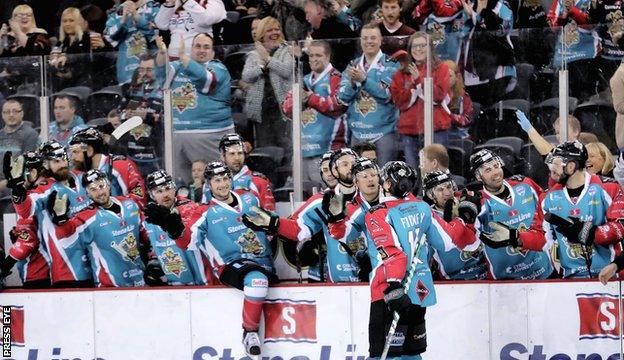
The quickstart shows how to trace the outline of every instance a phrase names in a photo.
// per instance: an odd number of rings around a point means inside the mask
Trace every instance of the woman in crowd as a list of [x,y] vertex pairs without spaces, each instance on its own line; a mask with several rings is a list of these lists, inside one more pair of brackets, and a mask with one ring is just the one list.
[[613,170],[615,166],[614,160],[608,148],[601,142],[592,142],[585,145],[588,152],[588,159],[586,164],[586,168],[588,172],[599,175],[613,178]]
[[468,137],[468,128],[472,122],[473,118],[473,106],[471,98],[466,92],[464,86],[463,79],[461,75],[461,71],[457,63],[451,60],[443,61],[449,67],[449,81],[451,89],[450,96],[450,100],[448,106],[448,110],[450,111],[451,121],[453,128],[453,134],[460,138]]
[[[424,80],[427,75],[427,48],[431,43],[426,32],[417,32],[410,36],[407,53],[403,51],[399,57],[402,68],[394,74],[390,90],[392,99],[401,113],[397,127],[402,141],[406,162],[411,166],[417,168],[419,163],[418,154],[420,150],[424,145]],[[451,96],[450,70],[447,64],[443,62],[432,52],[432,56],[430,60],[431,74],[433,81],[433,96],[434,108],[433,112],[434,130],[434,142],[447,146],[448,142],[449,130],[451,126],[451,113],[449,107]]]
[[284,36],[279,22],[274,17],[266,17],[259,22],[255,34],[255,49],[249,53],[245,62],[242,74],[242,80],[249,85],[244,108],[245,115],[254,122],[255,147],[270,146],[276,145],[285,149],[285,154],[291,154],[292,145],[290,141],[291,135],[291,127],[287,121],[287,117],[280,111],[280,105],[284,102],[286,94],[292,85],[292,73],[293,61],[292,48],[284,42]]
[[14,9],[8,24],[3,24],[0,30],[0,38],[1,42],[0,51],[0,56],[24,56],[47,55],[50,51],[50,45],[49,36],[45,30],[37,27],[32,8],[27,5],[17,5]]

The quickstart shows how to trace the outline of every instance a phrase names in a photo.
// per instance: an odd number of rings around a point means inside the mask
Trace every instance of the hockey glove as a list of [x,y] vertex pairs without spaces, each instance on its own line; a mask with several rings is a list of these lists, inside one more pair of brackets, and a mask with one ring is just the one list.
[[464,189],[462,193],[458,207],[458,216],[466,223],[470,224],[474,224],[478,215],[481,210],[481,191],[476,191],[472,196],[468,191]]
[[69,202],[67,193],[60,197],[58,197],[58,193],[55,189],[50,195],[47,200],[47,210],[52,218],[52,222],[56,225],[61,225],[69,219],[68,214]]
[[445,203],[443,215],[443,219],[447,222],[448,222],[452,221],[455,203],[455,199],[453,198],[451,199],[450,199]]
[[512,229],[505,225],[499,222],[489,222],[489,226],[492,231],[488,233],[482,232],[480,238],[483,243],[488,246],[495,249],[504,247],[509,246],[516,247],[520,246],[519,241],[519,233],[517,229]]
[[176,239],[180,237],[184,231],[185,227],[180,214],[177,209],[173,209],[166,217],[166,223],[163,228],[168,234],[172,239]]
[[17,159],[13,160],[11,151],[7,151],[4,156],[3,163],[3,173],[7,182],[7,187],[12,190],[13,201],[18,204],[24,201],[26,196],[24,166],[24,156],[18,156]]
[[366,252],[362,256],[358,257],[357,262],[359,267],[358,276],[360,282],[364,282],[368,283],[369,281],[370,274],[372,271],[372,266],[370,258]]
[[384,300],[390,310],[394,312],[401,314],[408,310],[412,303],[410,298],[405,292],[403,285],[398,282],[394,281],[388,283],[388,287],[384,291]]
[[164,230],[165,223],[166,225],[168,215],[171,213],[170,209],[150,201],[147,205],[144,210],[145,220],[150,223],[161,226]]
[[278,233],[277,232],[279,224],[279,217],[273,214],[262,208],[254,206],[250,209],[256,214],[254,215],[243,214],[242,219],[243,223],[249,228],[255,231],[263,231],[272,234]]
[[324,194],[322,202],[322,208],[325,213],[328,217],[327,220],[329,223],[333,223],[338,222],[342,220],[346,217],[346,202],[344,196],[344,194],[340,193],[336,194],[333,190],[327,190]]
[[543,219],[556,226],[556,231],[566,237],[569,242],[591,246],[594,242],[596,226],[590,221],[582,221],[576,217],[571,217],[566,219],[552,213],[546,213]]
[[150,286],[160,286],[167,285],[166,277],[162,269],[158,260],[152,259],[147,263],[144,278],[146,283]]

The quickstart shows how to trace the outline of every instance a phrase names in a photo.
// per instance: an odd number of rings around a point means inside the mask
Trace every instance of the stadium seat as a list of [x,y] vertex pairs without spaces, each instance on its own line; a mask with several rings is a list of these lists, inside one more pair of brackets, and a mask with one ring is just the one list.
[[253,171],[261,173],[267,177],[272,183],[275,183],[276,177],[275,170],[277,166],[273,159],[269,154],[263,153],[253,153],[253,152],[247,156],[246,161],[249,168]]
[[228,70],[233,80],[240,80],[248,51],[238,51],[229,54],[225,56],[224,63]]
[[92,93],[88,96],[89,118],[97,118],[106,117],[110,111],[110,110],[115,109],[119,106],[122,98],[122,91],[120,86],[109,86]]
[[226,20],[231,23],[234,24],[235,24],[239,21],[240,17],[241,17],[239,12],[237,11],[227,11],[226,14]]
[[454,146],[447,146],[447,152],[449,156],[449,171],[453,174],[465,177],[468,173],[469,165],[468,161],[469,157],[468,153],[462,147]]
[[462,148],[465,152],[465,154],[469,156],[473,153],[474,143],[472,140],[468,139],[451,139],[453,140],[449,140],[449,146],[452,146]]
[[545,190],[548,186],[549,170],[542,157],[533,144],[525,144],[522,148],[523,165],[522,174],[532,179]]
[[273,184],[275,188],[279,188],[285,186],[286,182],[287,182],[288,178],[292,176],[292,166],[281,166],[274,170],[274,171],[276,175],[276,179],[273,183]]
[[507,136],[527,136],[517,123],[516,110],[518,109],[528,114],[530,107],[529,101],[522,99],[508,99],[496,103],[481,112],[475,119],[471,131],[477,143],[483,143],[493,138]]
[[575,109],[574,114],[579,120],[581,124],[581,131],[588,132],[595,134],[601,142],[603,142],[607,147],[613,151],[617,150],[617,146],[614,140],[616,115],[613,105],[610,101],[602,99],[592,99],[581,104]]
[[535,70],[535,66],[531,64],[527,63],[518,63],[515,65],[517,76],[517,84],[515,88],[509,95],[509,97],[528,100],[530,99],[531,81]]
[[85,124],[90,127],[95,127],[105,125],[107,122],[108,124],[108,119],[104,117],[100,117],[102,118],[97,118],[90,120]]
[[40,98],[35,95],[22,93],[18,93],[7,97],[7,99],[13,99],[19,101],[22,105],[24,119],[33,123],[34,127],[40,126]]
[[52,94],[52,98],[61,95],[65,95],[72,96],[76,98],[83,103],[85,103],[88,97],[92,93],[92,89],[86,86],[77,86],[73,87],[69,87],[62,90],[56,93]]
[[252,154],[256,154],[260,153],[269,155],[278,166],[281,165],[282,161],[284,157],[284,149],[280,147],[274,146],[267,146],[263,147],[255,148],[252,152]]
[[496,138],[489,140],[484,144],[486,145],[490,144],[493,145],[505,144],[512,147],[516,155],[520,156],[522,146],[524,143],[522,139],[514,136],[505,136],[507,137],[502,137]]

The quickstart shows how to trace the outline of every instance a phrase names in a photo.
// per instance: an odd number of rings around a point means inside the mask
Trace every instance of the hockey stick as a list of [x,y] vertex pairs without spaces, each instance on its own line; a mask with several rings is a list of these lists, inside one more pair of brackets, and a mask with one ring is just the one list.
[[[425,241],[425,236],[421,236],[423,237],[418,241],[418,244],[414,252],[413,258],[410,267],[409,271],[404,283],[404,291],[407,295],[409,289],[418,264],[419,258],[418,258],[420,250]],[[380,360],[386,360],[389,350],[391,342],[397,327],[400,318],[400,314],[395,311],[393,314],[393,319],[389,329],[383,351]],[[408,232],[412,237],[413,232]]]
[[110,181],[112,181],[113,161],[113,155],[111,152],[112,147],[114,146],[119,139],[132,130],[139,126],[143,123],[143,119],[139,116],[133,116],[119,125],[111,134],[111,139],[108,144],[109,150],[110,164],[107,175]]
[[[546,212],[544,215],[544,219],[549,223],[558,226],[569,226],[572,222],[562,217],[550,212]],[[584,252],[583,256],[585,260],[589,275],[590,279],[594,277],[591,271],[591,262],[592,264],[591,258],[592,250],[590,245],[589,247],[585,244],[580,244],[583,248]]]

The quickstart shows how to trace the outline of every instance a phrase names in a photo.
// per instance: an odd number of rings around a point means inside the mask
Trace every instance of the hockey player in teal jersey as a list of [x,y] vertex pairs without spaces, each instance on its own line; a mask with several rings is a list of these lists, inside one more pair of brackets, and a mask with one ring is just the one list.
[[[207,281],[204,272],[203,262],[198,262],[193,253],[187,251],[188,243],[182,235],[186,227],[191,228],[190,220],[195,212],[199,209],[199,205],[185,198],[176,198],[176,188],[171,176],[163,170],[158,170],[149,174],[146,179],[146,183],[150,197],[153,201],[146,206],[144,226],[153,252],[159,263],[158,268],[162,269],[167,285],[205,285]],[[156,264],[148,264],[149,267]]]
[[[433,257],[437,263],[441,277],[450,280],[474,280],[485,279],[487,275],[487,267],[483,250],[483,245],[478,242],[474,243],[461,249],[454,247],[447,251],[438,251],[441,247],[431,247]],[[458,216],[458,210],[460,202],[460,196],[464,198],[477,195],[471,195],[465,190],[460,195],[450,173],[437,170],[426,174],[423,180],[423,184],[425,189],[425,201],[430,202],[432,210],[447,222]],[[480,198],[474,198],[472,202],[480,205]]]
[[489,265],[491,276],[495,279],[546,279],[554,272],[549,255],[544,248],[546,242],[542,228],[543,217],[539,209],[539,197],[542,192],[541,188],[530,178],[519,175],[504,179],[503,170],[503,163],[499,156],[484,148],[470,157],[470,170],[483,185],[482,195],[483,203],[475,225],[479,239],[485,244],[485,254]]
[[243,291],[244,297],[242,317],[243,327],[243,344],[248,355],[260,355],[262,343],[258,333],[262,312],[262,307],[268,292],[269,282],[277,281],[270,244],[265,233],[260,231],[255,232],[242,223],[242,215],[255,215],[253,208],[259,206],[259,199],[249,192],[239,194],[232,191],[232,174],[223,162],[211,162],[206,166],[205,177],[210,189],[212,197],[207,207],[193,223],[189,247],[191,251],[199,250],[207,256],[220,281],[225,284]]
[[584,169],[589,154],[584,145],[577,141],[561,143],[554,148],[548,156],[547,161],[551,172],[559,182],[541,197],[541,207],[545,220],[543,224],[546,233],[547,247],[558,244],[557,252],[563,272],[563,277],[570,278],[595,277],[601,269],[613,261],[616,251],[621,249],[618,243],[624,240],[624,194],[618,183],[613,179],[591,174]]
[[[48,198],[47,205],[47,211],[56,227],[56,234],[59,243],[68,246],[79,240],[86,248],[94,279],[98,287],[132,287],[145,285],[144,277],[145,263],[152,259],[148,258],[149,246],[139,246],[147,243],[145,231],[142,225],[142,215],[138,204],[129,198],[110,196],[111,188],[106,174],[101,171],[92,169],[83,174],[82,184],[94,204],[70,217],[67,195],[59,196],[53,191]],[[151,267],[152,271],[156,272],[156,267]]]

